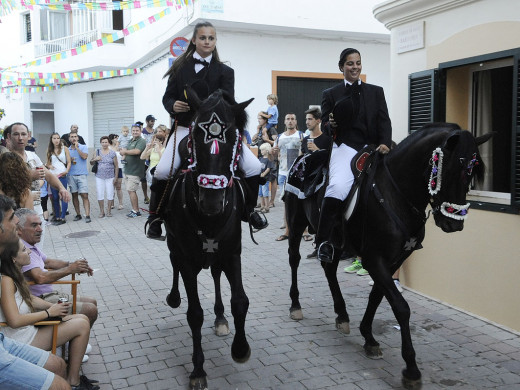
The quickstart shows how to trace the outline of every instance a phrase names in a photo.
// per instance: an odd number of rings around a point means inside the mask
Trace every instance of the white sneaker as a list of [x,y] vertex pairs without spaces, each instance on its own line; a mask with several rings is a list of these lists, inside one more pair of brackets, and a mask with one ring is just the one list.
[[92,346],[88,343],[86,348],[85,355],[91,354],[90,353],[92,350]]
[[369,286],[373,286],[374,285],[374,281],[372,280],[370,280],[368,284]]
[[393,279],[394,281],[394,283],[400,293],[402,293],[404,291],[400,284],[400,281],[397,279]]
[[88,361],[89,360],[89,356],[85,354],[82,359],[82,363],[84,363]]

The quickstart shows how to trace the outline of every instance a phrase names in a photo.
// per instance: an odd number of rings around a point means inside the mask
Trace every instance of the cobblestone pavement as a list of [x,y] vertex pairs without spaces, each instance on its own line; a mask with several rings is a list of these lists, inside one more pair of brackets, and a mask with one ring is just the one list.
[[[204,269],[199,276],[200,295],[205,317],[202,333],[202,344],[206,359],[205,364],[210,389],[388,389],[401,388],[401,370],[405,367],[400,352],[401,339],[394,316],[385,300],[378,311],[374,325],[375,335],[383,349],[384,359],[370,361],[363,353],[363,341],[358,328],[367,303],[369,278],[343,272],[346,261],[341,262],[338,276],[351,320],[351,335],[336,332],[332,301],[322,269],[317,260],[304,258],[312,249],[311,243],[302,241],[302,259],[299,275],[300,297],[305,319],[297,322],[288,319],[290,271],[288,264],[287,241],[274,241],[281,233],[283,203],[278,202],[267,216],[271,226],[256,235],[259,246],[253,245],[244,226],[242,262],[244,285],[250,301],[246,330],[252,351],[251,360],[243,364],[234,363],[230,354],[233,326],[229,305],[229,285],[223,281],[223,299],[232,334],[219,338],[212,333],[214,292],[210,272]],[[94,180],[90,180],[92,215],[92,223],[73,222],[73,208],[66,224],[47,227],[44,248],[49,256],[67,260],[85,256],[96,271],[93,277],[81,276],[80,294],[97,297],[100,315],[91,332],[93,350],[83,368],[85,375],[100,380],[102,389],[186,389],[191,367],[192,340],[186,317],[187,303],[182,281],[180,287],[182,302],[180,309],[171,309],[164,303],[171,284],[172,273],[166,243],[147,239],[143,234],[144,218],[127,219],[129,201],[125,192],[125,210],[114,210],[112,218],[99,219]],[[412,310],[411,322],[412,336],[423,378],[423,389],[520,389],[520,337],[482,320],[405,289],[404,294]],[[92,236],[80,238],[66,237],[72,233],[88,235]]]

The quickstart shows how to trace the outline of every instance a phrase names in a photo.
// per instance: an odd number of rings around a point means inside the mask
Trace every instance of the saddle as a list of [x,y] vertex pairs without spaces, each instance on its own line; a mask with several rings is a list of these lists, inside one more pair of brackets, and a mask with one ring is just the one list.
[[359,151],[354,157],[351,162],[351,168],[355,178],[353,185],[346,199],[344,217],[345,221],[347,221],[353,213],[359,201],[359,190],[361,186],[367,179],[375,166],[372,166],[377,155],[376,148],[374,145],[368,145]]

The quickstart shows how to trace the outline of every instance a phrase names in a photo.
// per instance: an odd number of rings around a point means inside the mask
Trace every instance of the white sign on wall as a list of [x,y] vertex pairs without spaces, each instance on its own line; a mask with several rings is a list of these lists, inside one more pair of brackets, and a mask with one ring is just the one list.
[[424,48],[424,21],[420,21],[396,28],[396,32],[397,42],[396,46],[397,48],[397,53],[402,53],[418,49]]
[[202,0],[201,5],[201,12],[204,13],[224,13],[224,5],[223,0]]

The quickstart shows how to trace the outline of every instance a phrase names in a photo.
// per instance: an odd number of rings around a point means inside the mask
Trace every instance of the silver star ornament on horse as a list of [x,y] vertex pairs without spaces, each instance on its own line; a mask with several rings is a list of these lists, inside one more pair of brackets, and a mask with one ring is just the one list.
[[225,131],[227,127],[226,123],[221,120],[217,114],[213,112],[209,120],[205,122],[201,122],[197,125],[204,131],[205,135],[204,140],[205,143],[209,143],[215,140],[219,142],[225,143],[226,141],[225,135]]

